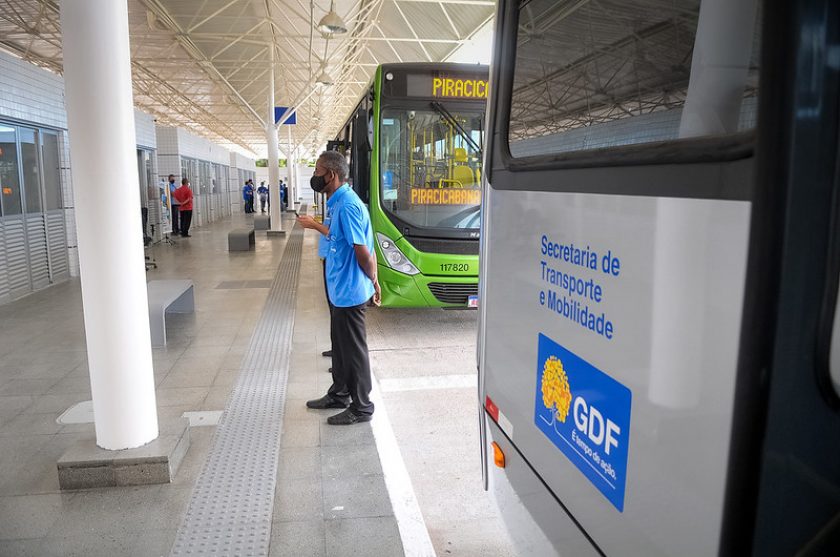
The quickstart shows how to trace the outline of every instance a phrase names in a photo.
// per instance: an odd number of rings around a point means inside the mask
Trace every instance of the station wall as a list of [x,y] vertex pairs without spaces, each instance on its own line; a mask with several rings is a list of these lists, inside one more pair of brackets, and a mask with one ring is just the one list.
[[[68,136],[63,77],[0,50],[0,305],[79,274],[75,210]],[[230,169],[234,156],[228,150],[178,128],[157,127],[154,117],[135,109],[137,169],[102,169],[111,187],[119,187],[133,182],[119,179],[125,172],[138,171],[141,200],[147,209],[148,233],[153,242],[160,240],[162,229],[161,181],[169,172],[181,176],[181,156],[208,164],[194,164],[204,179],[206,201],[198,209],[200,215],[196,225],[230,214],[229,198],[238,198],[230,188],[238,180]],[[237,162],[241,168],[254,168],[254,160],[238,155]]]

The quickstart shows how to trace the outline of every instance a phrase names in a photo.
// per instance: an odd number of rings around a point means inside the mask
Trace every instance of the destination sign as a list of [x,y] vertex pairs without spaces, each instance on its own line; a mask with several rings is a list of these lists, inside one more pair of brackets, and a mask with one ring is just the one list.
[[481,101],[486,100],[489,90],[486,73],[451,73],[445,74],[436,72],[428,74],[413,74],[395,75],[392,81],[386,81],[383,94],[394,97],[411,97],[445,99],[455,100],[459,99]]
[[451,189],[429,188],[411,188],[410,202],[415,205],[478,205],[481,201],[481,189]]
[[437,77],[432,80],[432,97],[459,98],[487,98],[488,81],[479,79],[459,79],[447,77]]

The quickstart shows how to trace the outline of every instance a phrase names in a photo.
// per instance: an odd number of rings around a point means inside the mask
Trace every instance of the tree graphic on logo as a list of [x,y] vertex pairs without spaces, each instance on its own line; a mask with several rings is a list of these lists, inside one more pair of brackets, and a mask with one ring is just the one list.
[[543,403],[547,409],[554,409],[554,415],[564,424],[569,412],[572,397],[567,376],[562,363],[556,356],[550,356],[544,364],[541,384],[541,388]]

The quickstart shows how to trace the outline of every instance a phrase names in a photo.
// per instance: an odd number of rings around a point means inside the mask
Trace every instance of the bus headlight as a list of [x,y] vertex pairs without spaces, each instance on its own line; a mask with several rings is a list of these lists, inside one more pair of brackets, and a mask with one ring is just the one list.
[[419,273],[419,269],[411,263],[408,259],[395,245],[389,238],[380,233],[376,233],[377,241],[388,265],[393,269],[408,275],[415,275]]

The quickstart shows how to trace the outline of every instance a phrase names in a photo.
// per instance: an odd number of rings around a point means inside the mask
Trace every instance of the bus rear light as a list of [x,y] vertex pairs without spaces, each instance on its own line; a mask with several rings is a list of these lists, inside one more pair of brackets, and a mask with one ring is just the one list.
[[491,443],[493,449],[494,457],[494,462],[497,467],[501,468],[505,468],[505,456],[503,452],[499,446],[495,441]]
[[376,233],[377,240],[385,260],[388,266],[395,270],[408,275],[415,275],[419,273],[419,269],[413,264],[408,259],[396,246],[393,241],[386,236],[380,233]]
[[499,410],[498,408],[489,396],[486,396],[485,407],[486,410],[493,420],[498,423],[499,415]]

